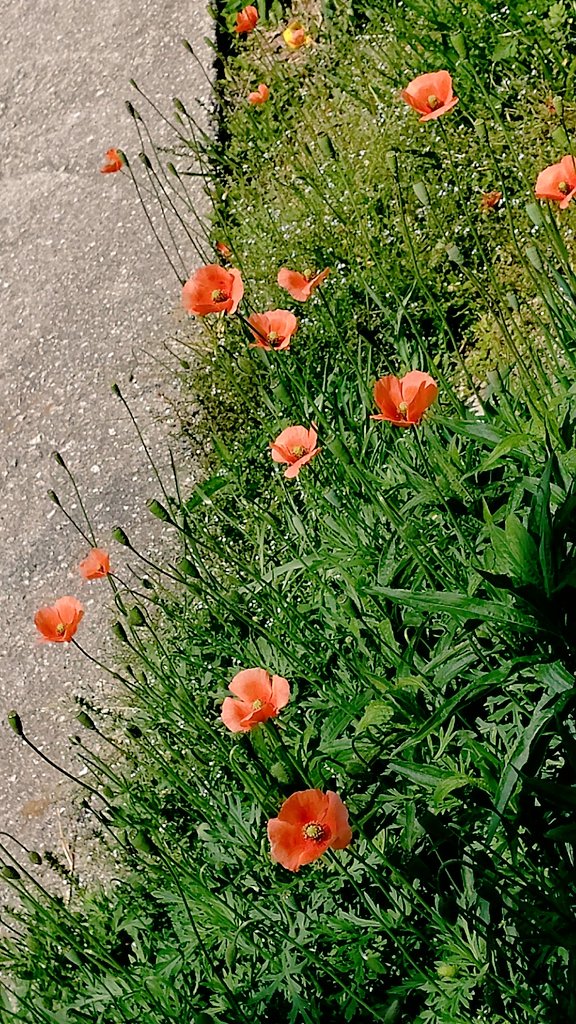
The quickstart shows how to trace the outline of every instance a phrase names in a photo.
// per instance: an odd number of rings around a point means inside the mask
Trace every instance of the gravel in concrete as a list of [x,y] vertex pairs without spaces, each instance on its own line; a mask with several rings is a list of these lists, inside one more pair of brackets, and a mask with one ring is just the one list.
[[[70,646],[37,644],[33,620],[36,608],[70,592],[87,605],[78,637],[86,648],[100,656],[111,615],[110,593],[105,582],[83,583],[75,568],[88,549],[45,494],[53,487],[77,515],[72,492],[50,453],[61,451],[81,487],[101,544],[109,548],[116,565],[121,563],[124,551],[109,541],[111,527],[120,522],[142,550],[156,549],[164,543],[144,504],[159,491],[124,409],[109,389],[114,380],[121,386],[154,451],[165,461],[168,435],[174,420],[170,395],[173,384],[162,344],[179,322],[179,286],[153,240],[129,182],[122,174],[100,175],[104,152],[113,145],[137,155],[138,143],[123,100],[137,100],[127,82],[133,76],[159,105],[170,110],[172,96],[209,105],[209,84],[201,70],[178,42],[183,35],[193,40],[208,76],[212,53],[202,40],[212,26],[202,0],[0,0],[0,373],[0,561],[2,584],[0,591],[0,830],[12,832],[34,848],[52,847],[64,860],[75,840],[61,777],[30,752],[5,725],[7,712],[16,707],[32,740],[57,762],[72,764],[67,737],[79,730],[74,718],[73,695],[90,692],[105,706],[114,700],[114,683]],[[183,257],[190,270],[198,260],[189,246]],[[199,184],[194,197],[201,211],[207,209]]]

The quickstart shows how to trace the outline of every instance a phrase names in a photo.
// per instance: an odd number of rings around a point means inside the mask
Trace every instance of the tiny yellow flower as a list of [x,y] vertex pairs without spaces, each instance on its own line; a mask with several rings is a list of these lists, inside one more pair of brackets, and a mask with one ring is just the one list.
[[312,41],[311,36],[306,34],[304,27],[297,21],[292,21],[282,33],[284,41],[290,50],[294,50],[298,49],[304,45],[309,45]]

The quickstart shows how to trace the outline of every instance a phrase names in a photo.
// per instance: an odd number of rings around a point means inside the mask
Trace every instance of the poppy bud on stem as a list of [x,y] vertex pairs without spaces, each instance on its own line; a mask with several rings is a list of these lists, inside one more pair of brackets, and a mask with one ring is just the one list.
[[24,736],[22,722],[20,717],[16,711],[11,711],[8,716],[8,723],[10,727],[18,736],[22,737]]
[[459,57],[464,61],[467,57],[467,51],[465,37],[463,33],[459,32],[460,33],[455,33],[450,36],[450,40]]
[[59,507],[62,507],[60,500],[57,495],[53,490],[50,489],[46,492],[50,500]]
[[148,510],[156,517],[165,522],[173,523],[173,520],[166,508],[159,502],[155,499],[153,499],[147,503]]
[[389,151],[386,155],[386,161],[389,168],[395,176],[398,172],[398,161],[397,154],[393,151]]
[[0,874],[5,880],[15,881],[20,880],[20,875],[16,869],[8,865],[3,865]]
[[424,182],[418,182],[413,185],[414,191],[417,197],[423,206],[430,206],[430,199],[428,191],[426,186]]
[[128,624],[134,627],[138,627],[146,625],[146,620],[144,615],[140,608],[135,606],[129,610],[128,617]]
[[112,530],[112,536],[116,541],[122,545],[132,549],[132,545],[126,533],[121,527],[117,526]]
[[120,641],[128,644],[129,642],[127,634],[121,622],[117,621],[112,625],[112,631],[114,634]]
[[150,855],[154,855],[158,853],[157,848],[150,837],[144,831],[138,831],[131,841],[133,846],[138,851]]
[[84,711],[80,711],[76,717],[78,722],[85,728],[92,731],[97,731],[96,726],[94,722],[90,716]]
[[126,101],[125,104],[126,109],[131,117],[135,120],[143,120],[138,112],[134,107],[130,101]]

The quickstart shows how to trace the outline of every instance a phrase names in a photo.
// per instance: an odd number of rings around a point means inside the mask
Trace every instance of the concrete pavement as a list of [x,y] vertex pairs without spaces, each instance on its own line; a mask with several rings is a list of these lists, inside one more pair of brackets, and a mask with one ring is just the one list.
[[[105,707],[114,701],[113,682],[71,647],[37,644],[32,618],[37,607],[71,593],[87,604],[78,637],[85,647],[101,657],[107,625],[113,614],[106,582],[84,583],[75,568],[88,549],[45,495],[53,487],[77,513],[66,477],[50,457],[55,448],[62,452],[80,485],[101,545],[109,548],[115,565],[120,565],[125,551],[109,541],[111,527],[119,522],[144,551],[158,546],[159,531],[144,504],[159,491],[125,411],[109,387],[117,380],[160,460],[165,461],[167,437],[174,420],[170,395],[173,385],[162,343],[179,322],[179,286],[154,241],[127,179],[98,173],[108,147],[118,147],[135,156],[140,148],[123,102],[128,99],[143,107],[127,83],[132,76],[162,108],[170,110],[172,96],[209,105],[207,78],[178,41],[186,35],[193,43],[209,76],[212,53],[203,41],[212,25],[202,0],[0,0],[0,376],[0,623],[0,830],[12,832],[36,849],[51,846],[64,858],[64,845],[74,844],[74,819],[61,778],[30,752],[5,725],[7,711],[16,707],[31,738],[57,762],[72,764],[67,737],[79,730],[74,718],[73,696],[89,692]],[[190,270],[198,262],[189,245],[183,256]],[[195,186],[198,209],[207,209],[200,185]],[[185,470],[192,479],[195,467],[188,462]]]

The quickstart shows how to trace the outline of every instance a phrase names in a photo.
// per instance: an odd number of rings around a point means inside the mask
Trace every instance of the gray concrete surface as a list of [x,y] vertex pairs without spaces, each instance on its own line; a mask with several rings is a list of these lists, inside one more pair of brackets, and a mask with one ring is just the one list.
[[[31,738],[57,762],[72,765],[68,736],[79,731],[74,718],[74,694],[92,692],[104,708],[114,702],[114,682],[68,645],[38,645],[33,624],[35,608],[69,592],[87,605],[77,639],[99,657],[106,648],[105,633],[113,612],[106,582],[85,583],[75,569],[87,548],[45,495],[53,487],[74,511],[73,495],[50,453],[60,449],[78,480],[102,546],[109,547],[115,566],[122,565],[124,549],[109,542],[111,527],[120,522],[139,547],[148,551],[164,544],[144,503],[159,492],[125,411],[109,389],[114,380],[120,384],[160,461],[165,461],[168,434],[174,422],[172,400],[174,384],[162,344],[179,322],[179,286],[153,240],[129,182],[120,175],[99,174],[106,149],[116,146],[135,156],[140,148],[123,101],[137,100],[127,81],[132,76],[164,110],[176,94],[188,104],[209,102],[209,86],[199,67],[179,44],[182,35],[192,39],[209,74],[212,53],[202,40],[212,27],[202,0],[0,0],[0,433],[0,623],[0,830],[11,832],[36,849],[53,848],[64,861],[79,841],[66,785],[5,726],[7,711],[16,707]],[[190,248],[183,255],[190,270],[198,262]],[[195,476],[194,464],[184,464],[189,480]],[[198,185],[198,208],[206,206]]]

